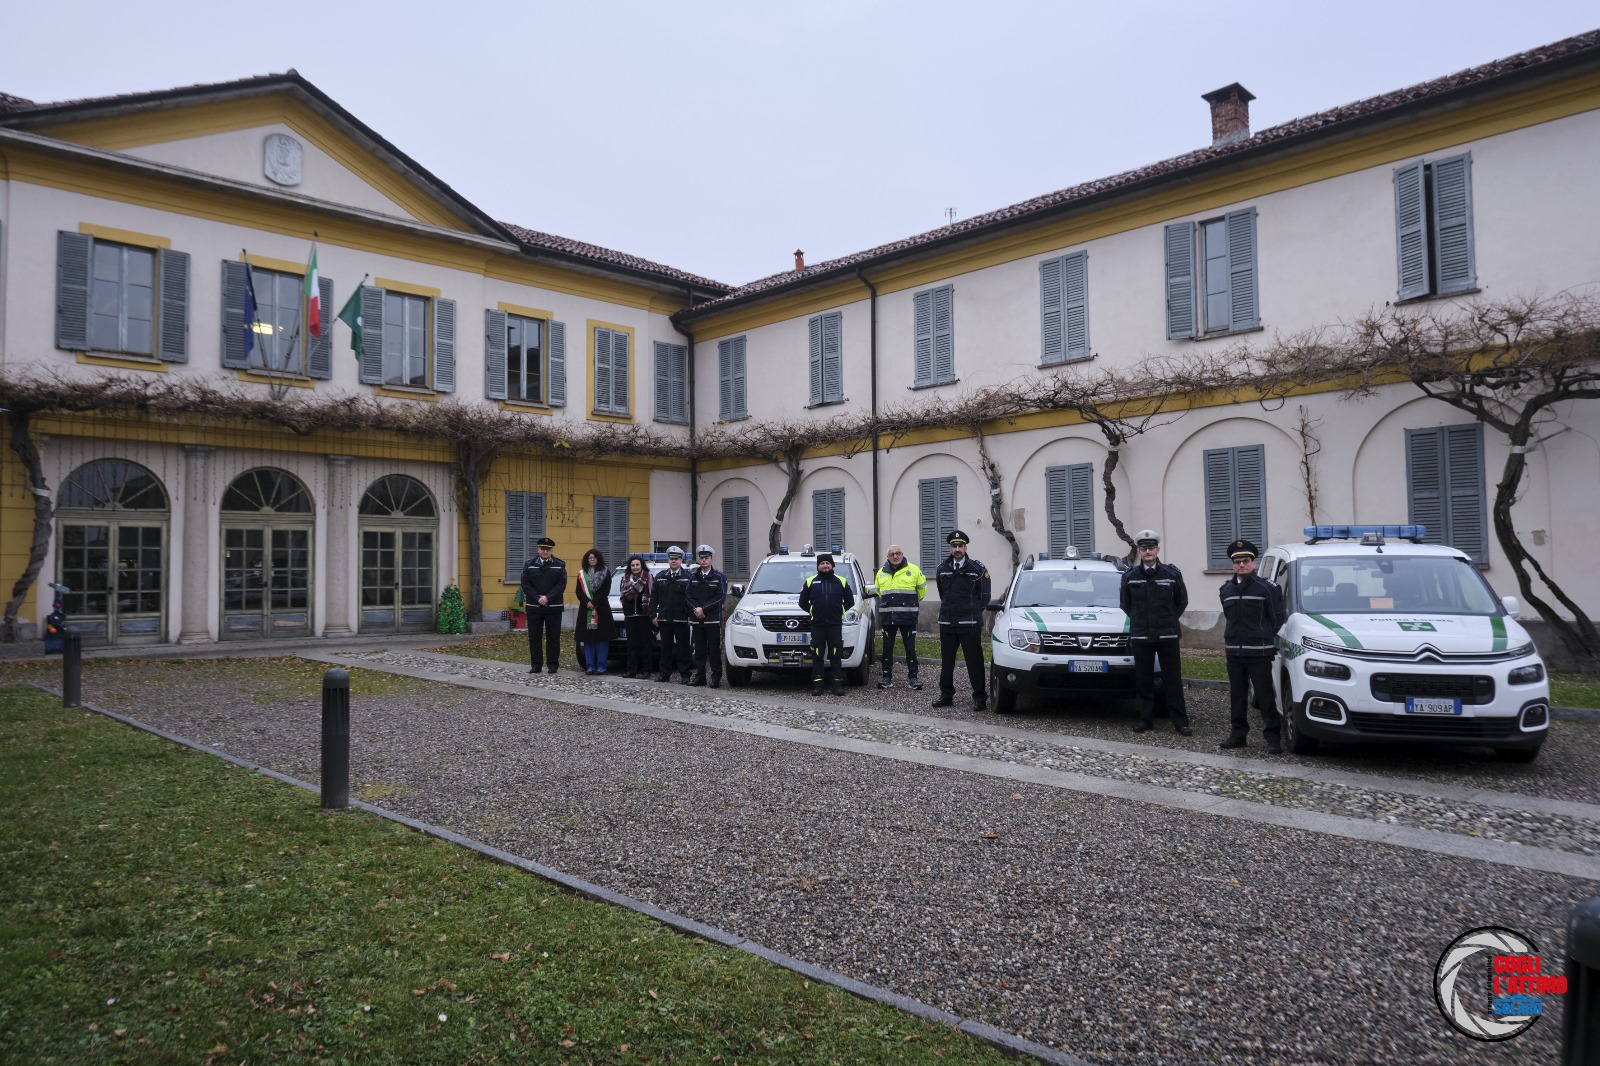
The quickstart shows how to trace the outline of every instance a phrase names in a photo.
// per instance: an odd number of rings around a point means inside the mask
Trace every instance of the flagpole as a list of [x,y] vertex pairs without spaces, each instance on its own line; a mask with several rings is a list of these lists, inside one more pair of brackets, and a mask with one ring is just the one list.
[[[245,323],[244,328],[246,334],[245,343],[246,369],[248,368],[251,347],[261,344],[263,335],[260,330],[259,311],[253,285],[253,272],[246,249],[241,248],[241,260],[246,268],[247,304],[249,308],[249,320]],[[263,362],[270,366],[270,360],[264,358]]]

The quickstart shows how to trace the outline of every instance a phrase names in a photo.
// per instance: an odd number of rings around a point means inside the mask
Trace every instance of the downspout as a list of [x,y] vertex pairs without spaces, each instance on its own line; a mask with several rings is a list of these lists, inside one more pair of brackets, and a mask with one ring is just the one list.
[[855,271],[859,281],[870,291],[870,325],[869,330],[870,352],[870,412],[873,423],[871,458],[872,543],[874,567],[882,556],[880,541],[879,474],[880,437],[877,428],[878,406],[878,360],[876,326],[878,293],[876,288],[867,278],[859,266]]
[[[691,525],[690,536],[686,551],[692,552],[700,541],[698,531],[699,489],[698,456],[696,446],[697,432],[695,374],[695,340],[691,330],[678,321],[673,323],[687,340],[686,367],[687,412],[689,421]],[[693,290],[686,287],[686,309],[693,305]]]

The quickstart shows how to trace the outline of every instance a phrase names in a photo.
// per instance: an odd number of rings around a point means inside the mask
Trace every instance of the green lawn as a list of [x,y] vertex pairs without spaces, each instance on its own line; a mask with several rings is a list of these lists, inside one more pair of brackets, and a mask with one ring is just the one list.
[[358,811],[321,812],[313,795],[80,711],[62,711],[53,697],[17,687],[0,689],[0,928],[0,1061],[37,1063],[236,1062],[290,1058],[305,1062],[771,1062],[906,1063],[1007,1061],[998,1051],[967,1037],[816,984],[744,954],[681,936],[634,914],[568,895],[536,878]]

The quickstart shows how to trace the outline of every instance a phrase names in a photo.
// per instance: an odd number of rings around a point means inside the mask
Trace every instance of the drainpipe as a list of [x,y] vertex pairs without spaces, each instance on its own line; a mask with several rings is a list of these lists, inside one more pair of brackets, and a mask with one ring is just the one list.
[[[697,452],[694,446],[697,439],[697,425],[695,395],[695,341],[692,331],[682,324],[673,323],[686,339],[686,374],[687,408],[691,454],[690,461],[691,537],[685,551],[693,552],[695,544],[700,543],[698,528],[699,493]],[[686,288],[686,308],[693,305],[693,289]]]
[[856,270],[857,279],[870,291],[870,326],[869,330],[871,387],[870,392],[870,412],[874,422],[874,431],[872,435],[871,467],[872,521],[873,566],[881,557],[879,491],[879,462],[880,438],[876,428],[876,420],[878,413],[878,360],[876,326],[878,290],[867,278],[859,266]]

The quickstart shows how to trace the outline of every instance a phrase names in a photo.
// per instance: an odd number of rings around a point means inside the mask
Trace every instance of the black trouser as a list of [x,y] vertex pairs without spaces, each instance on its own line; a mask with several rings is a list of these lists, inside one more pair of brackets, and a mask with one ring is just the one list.
[[658,675],[666,677],[678,672],[683,679],[688,679],[692,668],[692,656],[690,642],[689,624],[685,621],[663,622],[659,624],[660,642],[660,659]]
[[695,678],[702,681],[708,678],[720,681],[723,671],[721,652],[721,621],[709,621],[690,623],[693,657],[693,667]]
[[979,622],[961,624],[940,623],[941,669],[939,684],[941,695],[954,698],[954,672],[956,655],[958,647],[965,661],[974,699],[986,699],[987,695],[982,647],[982,627]]
[[559,606],[542,607],[531,605],[527,609],[528,635],[530,655],[530,666],[536,671],[547,669],[554,671],[558,666],[560,654],[560,633],[562,610]]
[[1179,639],[1157,640],[1136,640],[1131,642],[1134,661],[1136,689],[1140,703],[1140,721],[1145,724],[1153,724],[1155,700],[1154,685],[1154,665],[1159,656],[1165,702],[1174,728],[1189,726],[1189,720],[1183,691]]
[[1245,739],[1249,732],[1248,699],[1247,687],[1254,689],[1254,702],[1262,718],[1264,736],[1275,743],[1280,734],[1280,720],[1272,678],[1273,659],[1264,657],[1249,658],[1228,656],[1226,662],[1231,698],[1231,737]]
[[627,643],[627,652],[626,673],[649,673],[653,667],[653,631],[650,619],[642,614],[624,617],[624,627]]
[[824,664],[826,663],[832,680],[842,683],[842,623],[824,623],[812,622],[810,639],[813,665],[812,682],[819,684],[824,680]]
[[908,674],[911,679],[917,677],[918,669],[916,646],[916,628],[914,624],[906,625],[886,624],[883,629],[882,654],[883,673],[885,677],[891,677],[894,659],[894,647],[897,633],[903,635],[903,642]]

